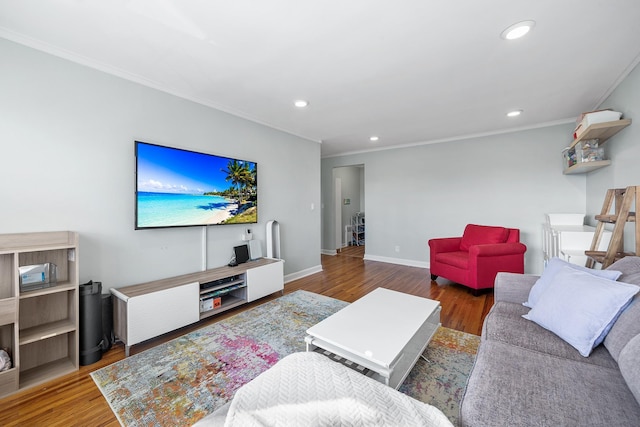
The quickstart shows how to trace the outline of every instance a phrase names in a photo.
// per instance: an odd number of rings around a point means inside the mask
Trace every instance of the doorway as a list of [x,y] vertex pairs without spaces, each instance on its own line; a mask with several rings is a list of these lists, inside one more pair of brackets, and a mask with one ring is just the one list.
[[334,196],[334,204],[335,208],[334,215],[334,233],[337,253],[347,253],[353,256],[363,257],[366,239],[364,213],[365,215],[364,165],[356,165],[333,168]]

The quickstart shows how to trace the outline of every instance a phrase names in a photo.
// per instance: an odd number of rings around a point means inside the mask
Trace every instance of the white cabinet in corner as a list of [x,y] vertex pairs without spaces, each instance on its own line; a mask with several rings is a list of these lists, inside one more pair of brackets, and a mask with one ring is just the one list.
[[278,260],[275,262],[246,270],[247,292],[247,301],[250,302],[278,291],[284,291],[283,268],[284,261]]

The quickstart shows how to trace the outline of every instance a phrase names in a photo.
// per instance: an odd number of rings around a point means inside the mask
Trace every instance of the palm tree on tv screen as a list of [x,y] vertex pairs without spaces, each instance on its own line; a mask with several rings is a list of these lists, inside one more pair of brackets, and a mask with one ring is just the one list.
[[225,179],[227,181],[231,181],[232,187],[235,188],[240,204],[243,200],[247,200],[248,196],[255,192],[256,178],[255,168],[251,169],[248,163],[236,160],[230,160],[227,165],[227,169],[221,171],[227,175]]

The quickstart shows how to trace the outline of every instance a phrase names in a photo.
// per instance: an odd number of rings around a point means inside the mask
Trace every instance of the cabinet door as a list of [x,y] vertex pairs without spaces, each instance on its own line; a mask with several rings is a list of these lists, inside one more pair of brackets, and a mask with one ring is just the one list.
[[250,302],[270,294],[284,289],[283,268],[283,261],[279,261],[273,263],[249,269],[246,273],[247,289],[247,300]]
[[189,284],[130,298],[127,302],[127,339],[126,344],[129,346],[199,321],[199,282]]

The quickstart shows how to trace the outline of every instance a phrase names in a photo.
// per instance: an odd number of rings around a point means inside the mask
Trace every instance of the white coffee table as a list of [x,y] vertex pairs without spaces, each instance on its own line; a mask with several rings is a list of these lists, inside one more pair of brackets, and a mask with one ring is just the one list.
[[370,370],[372,377],[396,389],[400,386],[428,344],[440,324],[440,303],[436,301],[382,288],[378,288],[363,297],[308,329],[305,339],[307,351],[313,351],[318,347],[349,360]]

